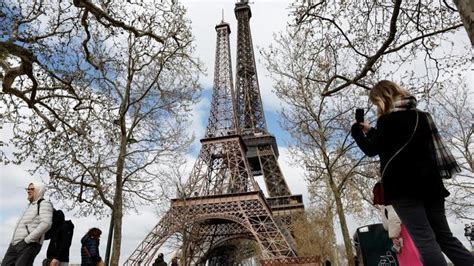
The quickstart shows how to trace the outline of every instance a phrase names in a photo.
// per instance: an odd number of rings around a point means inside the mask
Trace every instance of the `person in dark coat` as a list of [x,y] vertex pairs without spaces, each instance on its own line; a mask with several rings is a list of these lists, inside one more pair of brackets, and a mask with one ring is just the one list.
[[99,251],[100,238],[102,231],[97,228],[92,228],[82,237],[81,241],[82,245],[81,250],[81,266],[96,266],[98,262],[102,261]]
[[377,106],[378,112],[377,128],[371,128],[367,122],[353,124],[351,131],[353,138],[364,153],[369,156],[379,156],[381,165],[380,169],[384,191],[385,204],[391,204],[408,231],[420,253],[424,266],[442,266],[447,264],[442,252],[456,265],[473,265],[474,259],[472,255],[452,233],[448,224],[445,213],[445,198],[450,194],[444,186],[442,178],[448,178],[460,170],[454,158],[441,141],[433,120],[429,114],[416,109],[416,99],[394,82],[382,80],[370,90],[369,99]]
[[178,261],[177,257],[173,257],[171,261],[171,266],[178,266]]
[[157,258],[155,260],[153,264],[153,266],[167,266],[167,264],[164,260],[164,255],[161,253],[159,253]]
[[47,258],[51,266],[61,265],[68,265],[70,248],[73,236],[74,228],[73,223],[69,220],[65,221],[65,217],[63,212],[60,210],[56,210],[57,215],[52,218],[57,220],[55,222],[53,219],[53,224],[58,224],[55,232],[47,232],[51,234],[50,241],[47,251]]

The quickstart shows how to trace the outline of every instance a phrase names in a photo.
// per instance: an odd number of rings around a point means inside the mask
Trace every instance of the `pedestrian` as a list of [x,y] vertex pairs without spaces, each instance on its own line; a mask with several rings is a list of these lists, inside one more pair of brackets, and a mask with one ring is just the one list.
[[155,260],[152,266],[167,266],[167,264],[164,260],[164,255],[161,253],[159,253],[157,258]]
[[73,223],[69,220],[66,221],[64,214],[61,210],[56,210],[56,214],[53,218],[53,224],[58,224],[55,232],[51,232],[51,237],[50,242],[48,246],[47,253],[47,266],[67,266],[69,261],[69,257],[70,249],[71,244],[73,235],[74,227]]
[[452,233],[448,224],[445,212],[445,198],[450,194],[444,186],[442,178],[447,178],[460,170],[453,157],[440,140],[439,135],[431,117],[428,113],[416,109],[417,102],[415,98],[394,82],[382,80],[373,87],[369,94],[370,101],[376,105],[378,117],[376,128],[371,128],[367,122],[357,122],[352,126],[351,133],[357,144],[366,155],[371,156],[379,155],[385,203],[393,206],[401,221],[405,225],[421,256],[424,266],[441,266],[447,264],[442,252],[456,265],[473,265],[474,259],[472,255]]
[[43,184],[31,182],[26,189],[27,193],[27,198],[29,202],[26,209],[16,225],[11,242],[2,261],[2,266],[19,265],[33,265],[35,258],[41,249],[45,233],[48,231],[52,224],[52,219],[53,205],[48,201],[43,199],[38,209],[38,200],[42,199],[46,189]]
[[171,261],[171,266],[178,266],[178,258],[177,257],[173,257]]
[[81,250],[81,266],[95,266],[102,262],[102,259],[99,252],[100,237],[102,232],[99,228],[92,228],[82,237],[81,241],[82,245]]

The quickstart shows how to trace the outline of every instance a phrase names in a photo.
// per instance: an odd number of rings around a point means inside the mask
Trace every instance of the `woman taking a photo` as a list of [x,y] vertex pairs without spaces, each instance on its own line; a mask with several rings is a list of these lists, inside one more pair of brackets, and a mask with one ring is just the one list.
[[356,123],[352,126],[351,133],[357,144],[367,156],[374,156],[379,155],[384,192],[385,204],[391,204],[409,233],[419,251],[425,266],[441,266],[447,264],[442,252],[456,265],[474,265],[474,257],[451,232],[445,215],[444,198],[450,194],[444,186],[442,178],[449,178],[455,172],[460,172],[459,167],[451,154],[443,145],[432,119],[429,114],[416,109],[416,99],[394,82],[382,80],[371,89],[369,96],[370,101],[377,106],[378,119],[376,128],[371,128],[367,121]]

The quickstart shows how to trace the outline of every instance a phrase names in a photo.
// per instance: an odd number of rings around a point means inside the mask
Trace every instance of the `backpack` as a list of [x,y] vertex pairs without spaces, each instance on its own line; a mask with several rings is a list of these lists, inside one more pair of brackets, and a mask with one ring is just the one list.
[[[50,229],[45,233],[45,240],[48,240],[52,238],[55,234],[60,225],[59,221],[58,223],[60,212],[60,210],[55,210],[57,209],[53,208],[52,225]],[[41,201],[45,200],[43,199],[39,199],[37,205],[37,215],[39,215],[40,205]]]

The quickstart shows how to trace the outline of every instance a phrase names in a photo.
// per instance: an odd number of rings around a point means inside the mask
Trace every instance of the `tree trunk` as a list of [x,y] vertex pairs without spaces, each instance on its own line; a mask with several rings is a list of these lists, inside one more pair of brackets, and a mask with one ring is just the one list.
[[120,190],[120,194],[116,196],[116,200],[116,204],[114,204],[115,209],[114,216],[114,226],[113,239],[112,254],[110,262],[110,265],[119,265],[119,261],[121,250],[121,243],[122,219],[123,215],[122,198],[122,188],[116,190]]
[[330,222],[328,225],[329,229],[330,227],[331,236],[331,240],[330,238],[332,248],[331,251],[331,261],[334,263],[331,265],[337,266],[341,265],[339,263],[337,254],[336,249],[337,244],[334,226],[334,215],[332,211],[332,208],[330,208],[331,210],[331,212],[329,216],[330,218]]
[[121,241],[123,210],[123,173],[125,161],[126,148],[127,142],[126,134],[123,133],[121,138],[120,153],[117,162],[116,182],[114,202],[114,212],[113,210],[114,219],[113,247],[110,265],[119,265],[119,262],[121,250]]
[[346,252],[346,256],[348,261],[348,265],[351,266],[355,265],[354,259],[354,255],[351,241],[347,226],[347,224],[345,216],[341,199],[338,194],[334,194],[337,195],[335,198],[337,214],[340,222],[341,230],[343,237]]
[[467,32],[471,42],[471,44],[474,48],[474,1],[470,0],[454,0],[454,2],[458,10],[465,28]]
[[187,262],[187,239],[186,228],[184,225],[184,229],[182,231],[182,242],[181,257],[182,265],[188,265]]
[[[333,178],[331,169],[330,164],[330,160],[326,148],[326,143],[325,139],[326,139],[325,135],[321,131],[320,135],[322,140],[321,145],[322,148],[321,152],[324,157],[324,160],[329,177],[328,180],[330,188],[334,196],[335,201],[336,205],[336,209],[340,223],[342,233],[345,247],[346,255],[348,262],[348,266],[355,266],[354,257],[352,246],[348,230],[342,202],[338,187],[335,183]],[[319,128],[323,128],[322,124],[319,121]]]

